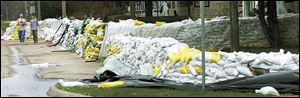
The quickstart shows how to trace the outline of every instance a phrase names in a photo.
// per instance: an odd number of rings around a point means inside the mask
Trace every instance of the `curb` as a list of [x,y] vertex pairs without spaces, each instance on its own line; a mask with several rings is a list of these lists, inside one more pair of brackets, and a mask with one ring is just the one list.
[[61,90],[60,90],[57,88],[56,87],[54,84],[53,86],[51,86],[47,92],[48,95],[52,97],[90,97],[92,96],[88,96],[80,94],[69,92]]

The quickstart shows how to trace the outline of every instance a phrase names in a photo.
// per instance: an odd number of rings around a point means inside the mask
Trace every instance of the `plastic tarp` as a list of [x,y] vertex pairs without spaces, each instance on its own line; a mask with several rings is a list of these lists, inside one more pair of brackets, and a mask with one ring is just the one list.
[[[214,83],[210,83],[206,84],[207,91],[208,90],[219,90],[224,91],[222,90],[239,91],[254,92],[254,90],[259,89],[262,87],[267,86],[271,86],[273,87],[281,93],[299,93],[299,72],[297,71],[286,71],[282,72],[277,72],[265,74],[259,76],[249,77],[238,78]],[[201,88],[201,84],[195,85],[191,83],[179,83],[175,81],[157,78],[154,78],[148,75],[133,74],[131,75],[119,76],[112,72],[108,70],[107,70],[98,76],[96,76],[92,79],[84,79],[80,81],[82,82],[89,86],[94,86],[100,83],[118,81],[125,81],[124,87],[161,87],[172,88],[190,90],[200,90]]]

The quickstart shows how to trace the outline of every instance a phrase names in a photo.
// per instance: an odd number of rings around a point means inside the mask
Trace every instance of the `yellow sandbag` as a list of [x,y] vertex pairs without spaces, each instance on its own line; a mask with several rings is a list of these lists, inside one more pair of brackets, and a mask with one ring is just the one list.
[[160,26],[166,23],[164,22],[157,22],[156,21],[155,26]]
[[91,56],[87,56],[83,59],[86,61],[93,61],[97,59],[94,58],[89,57]]
[[192,49],[191,53],[190,51],[190,55],[191,55],[193,59],[197,57],[198,56],[200,56],[198,55],[202,52],[201,51],[196,49]]
[[135,26],[145,24],[144,22],[136,20],[135,19],[133,23]]
[[152,77],[156,77],[160,72],[161,71],[161,67],[160,66],[153,65],[151,65],[155,67],[154,68],[153,72]]
[[210,55],[211,53],[211,57],[209,59],[210,62],[217,63],[219,60],[220,62],[221,57],[219,53],[217,52],[211,52]]
[[180,59],[181,57],[180,61],[186,63],[184,64],[188,64],[192,59],[192,54],[191,56],[192,50],[188,48],[185,48],[183,49],[179,52]]
[[184,63],[187,64],[192,60],[192,56],[190,55],[185,55],[184,58]]
[[181,67],[180,66],[180,71],[182,74],[186,74],[190,73],[189,67],[185,65]]
[[33,35],[31,33],[28,38],[31,39],[33,39]]
[[13,31],[12,36],[11,34],[11,39],[14,40],[18,40],[19,38],[18,34],[19,28],[21,26],[15,25]]
[[179,57],[178,53],[174,53],[170,55],[169,54],[169,59],[172,64],[175,64],[180,61],[180,55]]
[[103,25],[101,25],[97,30],[97,32],[104,32]]
[[198,73],[200,76],[202,73],[202,69],[199,65],[195,65],[195,69],[196,73]]
[[98,85],[98,88],[106,88],[117,87],[122,86],[126,83],[123,81],[117,81],[113,82],[108,82],[102,83]]
[[120,47],[116,45],[112,45],[112,46],[107,48],[107,50],[110,56],[111,55],[113,56],[118,53],[120,49]]

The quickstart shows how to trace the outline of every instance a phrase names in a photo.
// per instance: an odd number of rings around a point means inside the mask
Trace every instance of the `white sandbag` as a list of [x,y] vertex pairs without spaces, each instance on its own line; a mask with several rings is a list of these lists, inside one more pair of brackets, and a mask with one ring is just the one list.
[[245,66],[236,66],[237,69],[240,75],[241,74],[247,76],[252,76],[253,75],[249,68]]
[[78,81],[70,82],[65,82],[61,79],[59,79],[59,83],[64,87],[68,87],[81,86],[86,85],[83,83]]
[[51,67],[58,66],[57,64],[52,64],[46,63],[42,63],[40,64],[31,64],[33,68],[47,68]]
[[226,78],[224,77],[228,76],[224,71],[218,70],[220,71],[216,71],[214,75],[215,78],[217,79],[222,78]]
[[269,94],[277,96],[280,96],[279,92],[274,88],[270,86],[266,86],[264,87],[260,88],[262,89],[256,90],[255,89],[255,93],[260,93],[264,95],[268,95]]
[[228,62],[221,60],[216,64],[221,67],[225,67],[226,63]]
[[237,76],[239,73],[237,69],[236,68],[232,68],[228,67],[230,68],[225,68],[226,75],[227,74],[231,76]]
[[241,64],[235,63],[228,63],[224,65],[224,68],[234,68],[238,66],[239,65]]

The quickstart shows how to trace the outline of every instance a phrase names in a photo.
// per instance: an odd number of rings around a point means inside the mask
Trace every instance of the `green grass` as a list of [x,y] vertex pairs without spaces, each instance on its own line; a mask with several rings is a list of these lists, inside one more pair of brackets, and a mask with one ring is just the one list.
[[[139,88],[121,87],[113,88],[99,89],[95,87],[63,87],[59,84],[55,84],[57,88],[62,90],[85,95],[96,97],[185,97],[183,96],[192,97],[272,97],[272,95],[267,95],[265,96],[261,94],[257,94],[253,92],[240,92],[222,91],[204,91],[204,92],[199,89],[199,91],[195,90],[180,90],[165,88]],[[289,96],[291,95],[286,95]]]
[[9,25],[9,22],[5,21],[1,21],[1,28],[3,31],[4,33],[6,29]]

